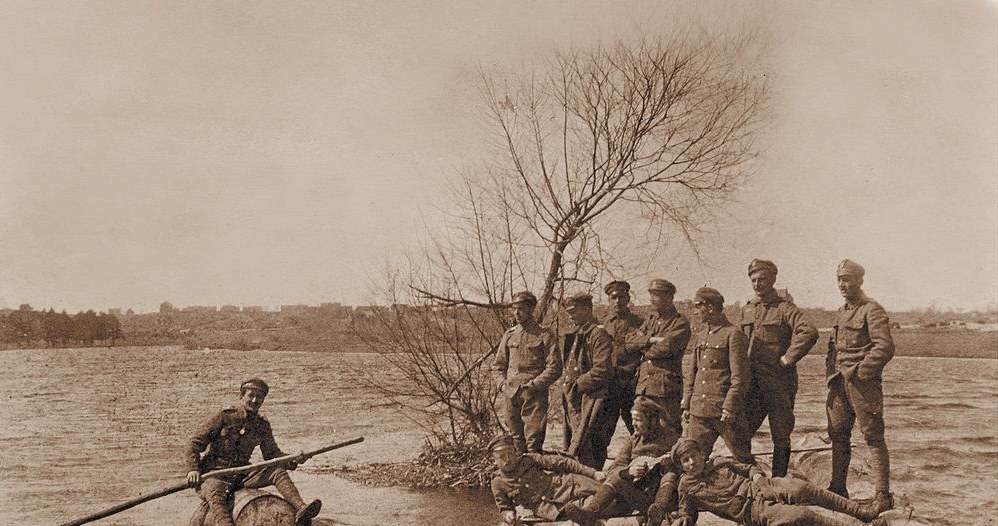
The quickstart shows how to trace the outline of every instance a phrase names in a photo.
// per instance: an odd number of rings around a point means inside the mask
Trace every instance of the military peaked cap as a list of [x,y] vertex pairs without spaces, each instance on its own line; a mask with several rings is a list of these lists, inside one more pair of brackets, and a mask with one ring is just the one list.
[[267,383],[263,380],[259,378],[252,378],[245,381],[240,385],[240,392],[243,392],[247,389],[255,389],[259,391],[264,395],[267,395],[269,391],[269,387]]
[[863,277],[865,273],[865,269],[860,265],[848,259],[844,259],[837,267],[837,276],[850,276]]
[[616,291],[622,293],[628,293],[630,289],[630,284],[625,281],[615,280],[607,284],[604,289],[605,293],[608,295]]
[[775,276],[778,271],[777,267],[772,261],[757,259],[753,259],[748,268],[748,275],[750,276],[756,272],[763,271],[771,273]]
[[513,437],[509,435],[500,435],[495,437],[488,443],[487,448],[488,452],[492,452],[503,449],[507,449],[515,447],[515,443]]
[[703,287],[698,289],[694,297],[694,303],[701,302],[713,305],[719,308],[723,308],[724,298],[722,294],[715,289],[707,287]]
[[513,295],[511,303],[513,305],[520,303],[526,303],[532,305],[537,305],[537,299],[534,294],[528,291],[522,291],[524,292],[519,292]]
[[577,293],[579,294],[574,294],[565,298],[564,303],[565,309],[570,311],[580,307],[593,307],[593,298],[591,294],[587,293]]
[[694,440],[686,438],[687,439],[680,439],[673,448],[673,458],[678,462],[684,455],[694,451],[701,451],[700,445]]
[[650,283],[648,288],[649,292],[663,292],[674,295],[676,291],[676,287],[670,281],[663,279],[653,279]]
[[635,399],[631,412],[639,413],[650,419],[659,418],[661,414],[661,409],[659,405],[652,401],[644,397],[639,397]]

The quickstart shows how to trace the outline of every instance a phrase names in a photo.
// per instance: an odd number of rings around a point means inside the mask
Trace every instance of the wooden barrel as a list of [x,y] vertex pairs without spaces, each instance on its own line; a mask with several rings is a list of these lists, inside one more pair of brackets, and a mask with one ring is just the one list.
[[[232,513],[236,526],[295,526],[295,512],[292,506],[280,496],[263,490],[255,489],[240,489],[235,493]],[[195,512],[190,521],[188,526],[204,526],[204,518],[207,511],[207,504],[201,500],[201,505]]]
[[278,495],[258,489],[243,489],[236,492],[234,501],[233,514],[236,526],[295,526],[295,511],[291,504]]

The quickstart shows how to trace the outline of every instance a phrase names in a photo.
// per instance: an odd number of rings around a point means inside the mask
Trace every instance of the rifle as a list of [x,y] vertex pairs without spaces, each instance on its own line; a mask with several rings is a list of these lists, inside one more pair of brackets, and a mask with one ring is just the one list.
[[[291,462],[302,463],[314,456],[363,441],[364,437],[356,437],[345,441],[323,447],[313,451],[287,455],[258,463],[211,471],[202,475],[201,479],[215,478],[252,471],[275,465],[286,464]],[[120,512],[138,505],[167,495],[181,491],[190,487],[186,481],[128,501],[82,518],[62,524],[61,526],[77,526],[98,520]]]

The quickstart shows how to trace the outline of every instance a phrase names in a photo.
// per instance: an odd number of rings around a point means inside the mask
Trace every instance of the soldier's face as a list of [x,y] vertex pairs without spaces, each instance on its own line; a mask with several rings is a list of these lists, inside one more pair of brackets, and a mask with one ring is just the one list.
[[709,316],[712,311],[710,305],[704,302],[698,301],[694,303],[693,308],[694,315],[697,320],[701,322],[706,322]]
[[860,293],[863,282],[862,278],[858,276],[844,275],[839,276],[837,281],[839,290],[841,295],[848,300],[858,298]]
[[636,434],[640,436],[644,436],[648,429],[648,425],[644,413],[638,410],[632,410],[631,413],[633,426]]
[[673,306],[674,295],[661,291],[650,291],[650,300],[653,307],[657,310],[661,310],[671,306]]
[[705,459],[702,453],[698,450],[692,450],[681,455],[681,464],[684,472],[692,476],[696,476],[703,472],[705,465]]
[[568,311],[570,317],[574,324],[581,325],[587,321],[592,317],[592,307],[579,306],[573,308]]
[[514,448],[508,447],[493,450],[493,459],[497,467],[504,473],[508,473],[512,471],[516,464],[520,456],[520,455]]
[[253,388],[247,388],[242,391],[241,400],[246,410],[253,413],[257,412],[264,401],[266,395],[263,392]]
[[608,294],[608,298],[612,307],[618,311],[622,311],[626,310],[630,302],[630,296],[628,292],[615,291]]
[[756,272],[751,275],[750,278],[755,294],[760,297],[770,293],[773,289],[775,282],[776,276],[768,272]]
[[534,306],[528,303],[521,303],[516,304],[514,307],[514,316],[518,324],[524,324],[532,318],[533,314]]

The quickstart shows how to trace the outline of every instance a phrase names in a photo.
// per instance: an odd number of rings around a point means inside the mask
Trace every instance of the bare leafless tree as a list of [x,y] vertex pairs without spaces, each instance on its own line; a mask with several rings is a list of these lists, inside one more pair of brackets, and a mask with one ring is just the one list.
[[[566,287],[590,288],[610,266],[627,270],[620,253],[653,252],[667,232],[678,232],[693,249],[704,226],[710,224],[716,205],[727,201],[751,173],[751,162],[757,153],[756,139],[764,123],[768,86],[751,61],[752,38],[678,34],[674,37],[626,41],[555,54],[542,69],[512,73],[479,69],[479,83],[487,121],[496,132],[493,148],[475,169],[466,170],[453,186],[443,214],[445,226],[426,237],[419,261],[409,261],[407,302],[425,308],[436,306],[462,313],[462,322],[438,331],[434,338],[452,337],[407,354],[397,366],[410,369],[413,383],[429,382],[416,393],[449,408],[465,406],[470,414],[475,404],[453,403],[475,389],[488,391],[489,381],[461,383],[479,374],[476,369],[493,348],[510,319],[502,308],[514,292],[523,288],[539,292],[537,319],[544,320]],[[438,352],[443,344],[453,358],[444,372],[417,379],[428,369],[445,369],[422,352]],[[397,341],[427,336],[426,328],[406,326],[396,318]],[[622,240],[613,226],[639,218],[641,233]]]

